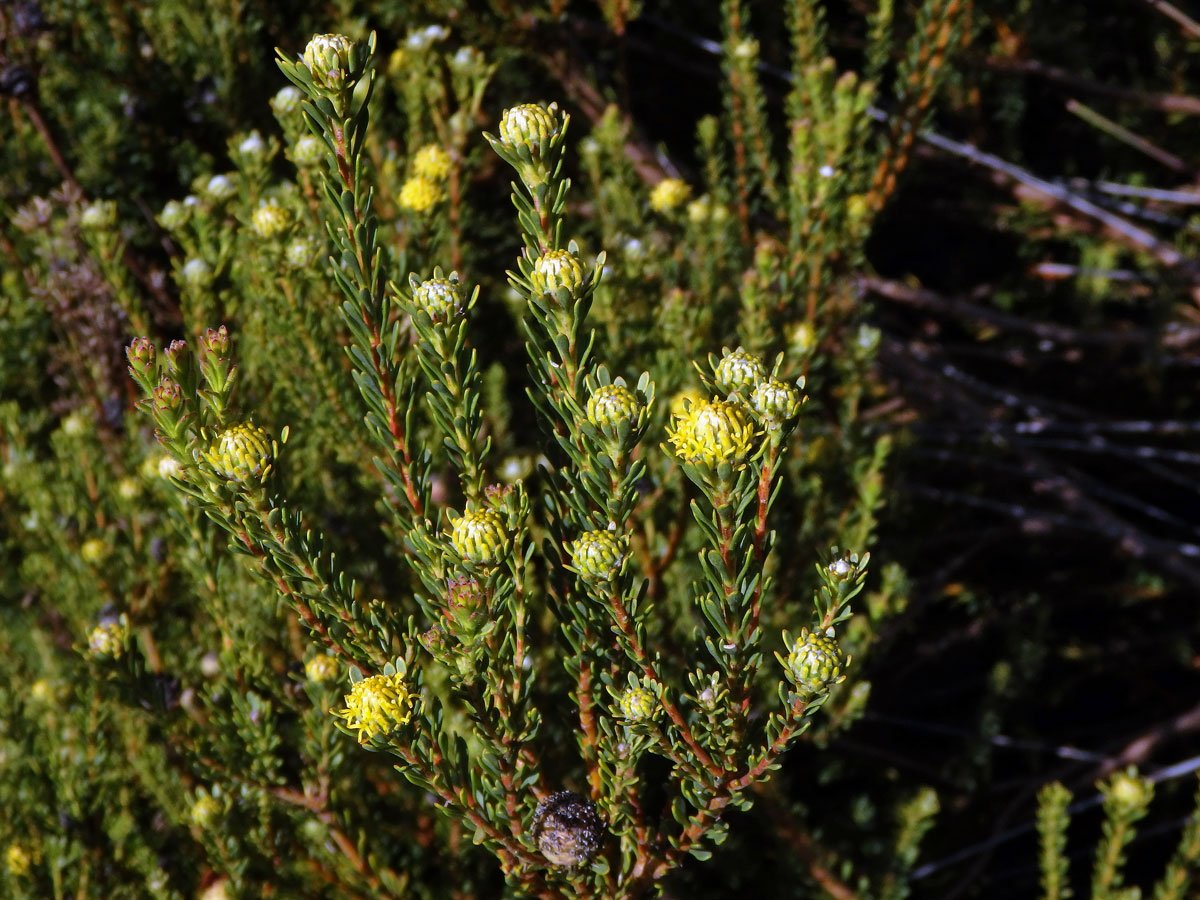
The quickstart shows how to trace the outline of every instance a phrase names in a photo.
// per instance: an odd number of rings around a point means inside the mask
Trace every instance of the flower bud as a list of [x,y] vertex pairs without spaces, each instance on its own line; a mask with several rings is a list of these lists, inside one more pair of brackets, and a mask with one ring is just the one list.
[[636,422],[642,407],[637,397],[623,384],[615,383],[600,387],[589,397],[586,407],[586,415],[589,422],[597,428],[616,428],[624,422],[632,427]]
[[691,188],[686,182],[676,178],[666,178],[661,181],[652,189],[649,200],[650,208],[659,213],[667,213],[674,210],[686,202],[691,193]]
[[181,271],[181,278],[185,284],[194,288],[203,288],[212,282],[214,275],[212,268],[205,260],[198,258],[190,258],[183,264]]
[[463,298],[457,275],[452,273],[450,278],[433,278],[417,283],[414,275],[410,280],[414,307],[424,312],[435,322],[448,320],[459,312],[463,304]]
[[212,175],[201,190],[212,203],[219,204],[233,197],[237,192],[237,188],[234,182],[228,177],[222,174]]
[[318,653],[305,663],[305,675],[307,680],[315,684],[321,684],[335,679],[338,674],[338,663],[334,657],[326,653]]
[[175,414],[180,413],[183,408],[183,401],[182,390],[179,384],[169,377],[164,376],[153,390],[151,398],[153,410],[160,413]]
[[169,232],[175,232],[184,226],[190,218],[191,209],[186,205],[174,199],[165,204],[158,218],[159,224]]
[[563,122],[555,102],[546,107],[536,104],[524,104],[504,110],[499,126],[499,135],[503,144],[511,148],[525,147],[535,155],[542,145],[558,134]]
[[252,215],[251,220],[252,227],[261,237],[269,239],[279,236],[287,230],[291,223],[291,214],[289,210],[275,203],[267,202],[259,206]]
[[620,697],[619,704],[621,715],[632,722],[644,721],[653,718],[657,714],[659,707],[657,700],[651,691],[639,685],[627,687]]
[[289,242],[284,252],[284,259],[288,266],[294,269],[299,269],[309,266],[322,248],[321,242],[309,237],[298,237]]
[[84,208],[80,216],[80,225],[83,229],[99,231],[112,228],[117,223],[117,208],[115,202],[108,200],[98,200],[91,203]]
[[604,825],[592,803],[574,792],[564,790],[552,794],[539,804],[534,815],[531,831],[539,850],[551,865],[567,868],[576,867],[587,862],[599,848],[605,834]]
[[773,378],[769,378],[759,382],[751,393],[750,406],[763,420],[776,425],[786,423],[795,417],[800,410],[801,396],[796,387]]
[[467,512],[452,523],[451,543],[464,562],[486,565],[492,565],[499,561],[510,540],[500,514],[491,508],[478,511]]
[[744,389],[752,389],[765,378],[765,368],[760,358],[740,347],[734,351],[724,350],[722,358],[714,369],[714,379],[721,390],[729,393],[738,392]]
[[319,89],[326,92],[339,93],[353,86],[357,74],[354,70],[354,59],[356,43],[352,38],[342,34],[320,34],[313,37],[307,45],[303,53],[303,62],[309,70],[314,84]]
[[596,530],[583,533],[579,538],[568,546],[574,570],[586,581],[598,584],[607,583],[616,576],[627,554],[623,539],[614,532],[606,530]]
[[413,156],[412,167],[414,175],[427,179],[434,182],[439,182],[447,178],[451,170],[452,163],[450,155],[440,146],[436,144],[429,144],[419,149]]
[[736,467],[744,463],[753,446],[755,431],[748,415],[740,405],[719,400],[694,404],[675,420],[672,428],[668,430],[668,439],[677,455],[688,463],[716,466],[724,462]]
[[560,289],[565,289],[572,294],[576,293],[585,282],[586,274],[583,266],[576,255],[566,250],[552,250],[534,260],[530,281],[535,292],[542,295],[555,293]]
[[855,559],[840,558],[829,564],[826,569],[832,579],[836,583],[841,583],[850,580],[856,571]]
[[125,652],[125,645],[128,638],[128,629],[124,622],[119,620],[99,623],[90,631],[88,643],[89,653],[94,657],[116,659],[122,657]]
[[291,150],[291,159],[300,169],[307,169],[319,165],[326,156],[326,147],[323,141],[313,135],[305,135],[296,141]]
[[844,680],[845,657],[831,632],[811,632],[805,627],[792,645],[786,661],[789,676],[799,691],[813,694]]
[[232,482],[241,483],[260,478],[269,470],[274,458],[274,449],[268,433],[262,428],[251,423],[241,423],[230,427],[221,433],[213,444],[203,455],[204,459],[218,474]]
[[280,89],[270,101],[271,105],[277,117],[283,117],[299,110],[304,96],[297,87],[289,85]]

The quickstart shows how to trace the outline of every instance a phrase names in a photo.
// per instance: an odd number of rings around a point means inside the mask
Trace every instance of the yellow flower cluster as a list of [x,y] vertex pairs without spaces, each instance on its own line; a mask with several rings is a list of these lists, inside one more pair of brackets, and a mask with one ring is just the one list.
[[412,168],[414,175],[435,182],[444,181],[450,173],[452,163],[450,155],[440,146],[436,144],[428,144],[419,149],[413,156]]
[[750,417],[741,405],[720,400],[713,400],[690,405],[675,419],[668,431],[668,438],[676,454],[687,462],[712,466],[727,463],[735,467],[741,466],[753,448],[755,429]]
[[204,458],[219,474],[232,481],[242,483],[261,476],[272,462],[274,452],[269,436],[265,430],[250,423],[242,423],[230,427],[221,433],[215,442],[204,454]]
[[379,674],[359,681],[345,697],[346,708],[333,714],[345,720],[350,728],[358,732],[358,741],[363,744],[372,737],[385,734],[408,722],[413,712],[414,699],[401,673],[389,675]]
[[399,204],[404,208],[413,212],[420,213],[427,212],[443,199],[443,192],[438,184],[426,177],[415,175],[407,180],[401,188],[398,199]]
[[689,185],[681,179],[673,178],[667,178],[659,182],[652,190],[649,199],[650,207],[656,212],[665,213],[675,210],[688,200],[692,190]]

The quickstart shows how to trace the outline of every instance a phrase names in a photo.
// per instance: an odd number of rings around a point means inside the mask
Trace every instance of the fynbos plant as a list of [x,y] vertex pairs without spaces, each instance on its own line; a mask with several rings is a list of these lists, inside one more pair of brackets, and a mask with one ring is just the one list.
[[[570,181],[562,173],[570,119],[553,104],[508,108],[488,144],[516,174],[512,195],[523,245],[507,280],[521,301],[530,401],[544,437],[538,470],[497,483],[478,354],[478,293],[452,272],[406,273],[381,239],[365,149],[375,77],[373,40],[315,36],[300,59],[281,56],[280,69],[303,95],[299,111],[324,152],[320,184],[353,380],[366,411],[361,428],[341,439],[370,446],[380,478],[373,487],[389,515],[407,573],[385,583],[386,598],[366,599],[302,509],[279,490],[275,470],[287,465],[289,428],[261,422],[238,410],[232,340],[224,328],[205,332],[194,352],[179,345],[158,353],[144,340],[129,346],[129,360],[186,505],[219,525],[307,628],[326,686],[347,677],[345,700],[328,715],[365,750],[389,754],[398,772],[437,799],[437,806],[494,854],[511,885],[536,896],[637,897],[655,893],[662,877],[689,854],[702,858],[725,836],[724,811],[751,806],[750,788],[767,777],[842,679],[849,661],[836,636],[866,575],[866,555],[835,555],[820,565],[815,604],[790,606],[795,638],[766,631],[762,612],[779,604],[770,568],[778,537],[772,526],[782,467],[801,413],[804,384],[780,354],[771,364],[738,347],[699,365],[696,396],[682,399],[663,432],[650,373],[613,374],[603,363],[604,346],[587,319],[606,264],[563,236]],[[253,220],[263,237],[284,219],[263,206]],[[651,757],[661,760],[662,779],[647,778]]]

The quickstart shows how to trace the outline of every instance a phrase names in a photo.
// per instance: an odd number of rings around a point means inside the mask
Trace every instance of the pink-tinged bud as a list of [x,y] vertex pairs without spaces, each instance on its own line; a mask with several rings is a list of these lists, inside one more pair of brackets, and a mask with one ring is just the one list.
[[179,384],[168,377],[164,377],[153,391],[152,398],[155,411],[172,413],[179,412],[183,406],[182,390]]
[[145,337],[136,337],[125,350],[131,373],[136,377],[147,379],[151,378],[155,373],[156,349],[151,341]]
[[230,348],[230,341],[226,326],[222,325],[217,329],[207,329],[201,339],[201,345],[206,352],[220,359],[224,359],[228,356]]

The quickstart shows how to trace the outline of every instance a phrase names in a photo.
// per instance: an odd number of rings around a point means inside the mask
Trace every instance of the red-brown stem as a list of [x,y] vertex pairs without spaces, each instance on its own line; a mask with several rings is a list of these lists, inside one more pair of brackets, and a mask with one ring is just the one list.
[[[662,680],[637,636],[636,629],[620,597],[613,593],[608,599],[617,625],[627,642],[644,676],[654,682],[661,684]],[[677,706],[663,693],[660,697],[660,704],[675,725],[683,741],[713,778],[722,779],[726,773],[699,744]]]
[[590,787],[592,800],[598,802],[602,795],[602,777],[598,762],[598,744],[599,738],[594,711],[595,705],[592,693],[592,671],[590,661],[581,658],[577,682],[577,692],[581,738],[580,745]]

